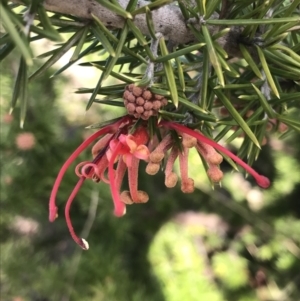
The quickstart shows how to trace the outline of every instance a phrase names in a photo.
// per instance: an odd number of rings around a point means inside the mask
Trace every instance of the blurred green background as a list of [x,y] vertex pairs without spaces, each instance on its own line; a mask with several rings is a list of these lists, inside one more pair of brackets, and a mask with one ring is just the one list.
[[[30,85],[29,107],[24,129],[19,129],[19,112],[17,108],[9,117],[9,104],[18,62],[13,56],[1,64],[1,274],[0,282],[1,300],[26,301],[70,300],[151,301],[203,300],[216,301],[300,301],[300,134],[290,133],[282,139],[275,135],[268,137],[268,141],[254,167],[272,179],[272,187],[264,192],[240,174],[232,173],[230,167],[224,163],[221,168],[227,172],[221,187],[211,188],[197,154],[191,154],[190,173],[196,182],[197,190],[192,195],[184,195],[179,188],[169,189],[165,188],[162,174],[152,177],[145,174],[141,165],[139,184],[150,194],[150,201],[146,204],[128,207],[127,213],[121,220],[112,215],[113,207],[108,186],[101,183],[86,182],[75,199],[71,214],[76,231],[88,240],[90,247],[89,251],[82,251],[71,239],[63,217],[64,204],[78,179],[71,168],[66,175],[58,193],[59,217],[53,225],[48,222],[48,201],[51,189],[59,168],[72,152],[92,130],[83,129],[88,125],[122,115],[122,111],[94,105],[88,113],[84,113],[85,100],[72,94],[74,87],[82,83],[74,77],[63,76],[53,79],[42,77]],[[91,154],[87,151],[79,160],[89,160]],[[239,147],[239,140],[231,148]]]

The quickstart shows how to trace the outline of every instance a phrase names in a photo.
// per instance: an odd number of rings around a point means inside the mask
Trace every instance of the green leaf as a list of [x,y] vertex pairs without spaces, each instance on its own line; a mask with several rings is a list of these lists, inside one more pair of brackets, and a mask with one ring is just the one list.
[[151,10],[158,9],[160,7],[173,2],[173,0],[157,0],[145,6],[141,7],[136,10],[135,9],[132,13],[132,16],[134,16],[138,14],[142,14],[146,12],[146,8],[150,9]]
[[127,3],[126,11],[129,11],[130,12],[134,10],[137,4],[138,0],[129,0],[128,5]]
[[205,46],[205,43],[198,43],[191,46],[188,46],[181,49],[173,52],[169,54],[160,56],[156,58],[155,62],[164,62],[171,59],[181,56],[182,56],[193,51],[197,51],[198,50],[204,46]]
[[177,72],[180,86],[183,92],[185,91],[185,82],[184,75],[181,63],[178,57],[176,58],[175,59],[175,60],[177,68]]
[[258,96],[261,104],[264,110],[267,114],[269,118],[274,118],[275,116],[275,112],[268,102],[268,101],[259,89],[253,84],[252,85]]
[[120,117],[106,121],[94,124],[91,125],[86,127],[86,129],[92,129],[103,128],[103,127],[108,125],[111,124],[115,123],[122,118],[124,117],[122,116]]
[[115,57],[113,57],[109,60],[109,64],[107,65],[106,69],[103,73],[103,80],[107,78],[112,70],[115,64],[121,53],[125,42],[128,34],[128,25],[126,24],[123,28],[121,32],[118,44],[115,51]]
[[127,20],[127,23],[129,27],[133,33],[135,37],[136,37],[140,44],[145,50],[146,51],[148,56],[151,61],[155,61],[155,58],[153,54],[148,45],[148,43],[145,38],[144,36],[134,23],[130,20]]
[[299,63],[300,63],[300,55],[299,55],[291,49],[281,44],[277,44],[272,46],[271,45],[270,49],[276,49],[281,50],[285,52],[293,59]]
[[[95,88],[94,88],[91,96],[88,102],[86,107],[86,111],[88,111],[92,105],[95,100],[99,90],[102,84],[103,80],[103,76],[104,72],[103,72],[100,77],[97,83]],[[112,58],[113,57],[109,57],[107,61],[107,64],[109,64],[109,63]]]
[[152,39],[156,39],[155,29],[154,24],[152,17],[152,13],[150,9],[147,6],[146,8],[146,19],[147,25],[150,35]]
[[215,116],[206,111],[202,109],[197,105],[193,103],[185,98],[181,97],[179,97],[179,102],[184,106],[190,110],[191,110],[192,114],[193,114],[197,116],[202,120],[207,121],[214,122],[217,120]]
[[[170,61],[168,60],[164,62],[163,63],[165,72],[165,76],[167,81],[168,87],[169,88],[172,100],[173,103],[176,108],[178,107],[178,97],[177,88],[173,71],[172,65]],[[167,55],[168,53],[164,38],[162,37],[159,42],[162,55]]]
[[38,11],[39,19],[44,29],[44,33],[47,33],[47,35],[51,40],[56,41],[63,41],[63,39],[60,34],[56,31],[52,25],[50,20],[44,7],[40,5],[39,4],[37,11]]
[[27,66],[23,58],[21,58],[20,66],[23,65],[22,72],[23,73],[21,77],[20,87],[20,91],[19,95],[20,99],[20,127],[23,128],[25,120],[27,108],[28,94],[28,81],[27,70]]
[[114,4],[107,0],[95,0],[99,3],[104,7],[117,14],[125,18],[126,19],[133,19],[132,14],[129,12],[125,10],[119,5]]
[[124,107],[124,103],[123,101],[109,100],[101,100],[95,99],[94,102],[96,103],[108,105],[118,107]]
[[[287,17],[294,13],[296,9],[300,2],[299,0],[294,0],[296,1],[292,1],[290,5],[286,11],[284,12],[283,16],[286,17]],[[274,22],[273,28],[269,31],[267,33],[265,37],[265,39],[267,39],[274,36],[278,35],[278,30],[280,30],[281,23],[277,24]]]
[[[293,52],[291,51],[289,55],[287,55],[283,53],[273,49],[270,49],[266,51],[269,51],[274,55],[281,59],[282,59],[282,61],[290,64],[296,66],[294,67],[298,67],[300,71],[300,56],[297,58],[297,54],[295,52],[292,58],[291,54]],[[296,58],[299,59],[297,60],[293,59]]]
[[18,49],[19,49],[23,56],[27,65],[31,65],[33,64],[32,57],[32,53],[30,48],[26,37],[22,34],[18,32],[9,15],[7,11],[2,4],[1,2],[0,5],[1,16],[3,24],[3,25],[16,45]]
[[77,32],[64,44],[58,49],[57,50],[42,66],[32,74],[29,78],[31,80],[39,76],[45,72],[47,70],[63,56],[70,48],[74,46],[84,33],[84,28]]
[[215,70],[217,76],[219,80],[221,86],[223,86],[225,85],[224,80],[222,69],[222,68],[212,41],[207,27],[204,25],[202,25],[202,30],[204,38],[207,48],[210,61]]
[[[111,41],[115,43],[118,43],[118,38],[109,31],[100,20],[96,18],[95,21],[97,21],[97,24],[103,32],[108,38]],[[133,51],[127,47],[125,46],[123,46],[123,52],[126,54],[135,58],[139,61],[147,64],[147,60],[145,58],[138,54]]]
[[258,77],[261,79],[263,79],[263,76],[260,71],[254,60],[253,61],[252,57],[246,48],[243,44],[239,44],[239,47],[245,59],[249,66],[256,75]]
[[205,9],[206,1],[207,0],[196,0],[197,10],[200,15],[201,16],[205,16],[206,12],[206,7]]
[[[12,113],[14,109],[21,91],[22,89],[21,84],[23,83],[24,69],[23,59],[20,59],[18,72],[15,80],[11,102],[10,109],[10,114]],[[26,69],[25,72],[26,74]]]
[[292,118],[286,115],[276,114],[276,118],[282,122],[290,126],[292,126],[296,127],[300,129],[300,121]]
[[[136,78],[127,76],[121,73],[112,71],[110,72],[110,76],[111,76],[122,81],[127,83],[131,83],[135,82]],[[105,71],[105,66],[102,66],[98,64],[92,63],[90,64],[92,65],[99,69],[103,71]]]
[[266,19],[237,19],[231,20],[225,19],[219,20],[221,19],[210,19],[206,20],[206,24],[209,25],[231,25],[229,26],[236,25],[240,26],[245,25],[259,25],[272,24],[283,23],[294,22],[298,22],[300,21],[300,17],[295,16],[297,17],[274,18]]
[[87,35],[89,31],[89,26],[86,26],[82,35],[69,61],[72,62],[78,60],[79,55],[86,41]]
[[55,77],[56,76],[64,71],[72,65],[77,61],[92,51],[96,50],[97,49],[96,47],[98,43],[98,41],[94,41],[94,42],[78,55],[77,58],[72,61],[71,60],[65,65],[55,72],[51,77]]
[[208,51],[205,47],[202,52],[203,56],[203,60],[202,77],[201,92],[200,107],[205,110],[207,109],[207,103],[208,105],[207,98],[208,81],[209,75],[209,66]]
[[279,98],[280,98],[279,93],[276,86],[274,81],[267,63],[263,52],[258,46],[256,46],[258,53],[260,61],[261,61],[262,67],[265,73],[266,77],[267,80],[271,88],[271,89],[275,95]]
[[92,29],[92,31],[97,39],[101,44],[103,47],[111,57],[115,57],[115,52],[114,48],[109,41],[103,32],[99,27],[95,26],[93,26]]
[[217,96],[223,104],[234,119],[243,130],[245,133],[253,142],[259,149],[260,147],[259,143],[257,140],[257,139],[254,134],[251,130],[248,125],[235,108],[232,104],[230,100],[222,93],[218,90],[214,90]]

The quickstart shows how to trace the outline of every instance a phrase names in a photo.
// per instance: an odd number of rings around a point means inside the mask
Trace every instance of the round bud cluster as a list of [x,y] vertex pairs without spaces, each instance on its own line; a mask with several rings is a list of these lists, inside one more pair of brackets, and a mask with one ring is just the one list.
[[157,116],[159,111],[162,107],[167,105],[168,101],[162,95],[154,94],[150,91],[148,89],[136,86],[133,84],[129,84],[126,88],[123,95],[124,103],[126,109],[129,115],[133,115],[136,118],[141,118],[144,120],[148,120],[152,116]]

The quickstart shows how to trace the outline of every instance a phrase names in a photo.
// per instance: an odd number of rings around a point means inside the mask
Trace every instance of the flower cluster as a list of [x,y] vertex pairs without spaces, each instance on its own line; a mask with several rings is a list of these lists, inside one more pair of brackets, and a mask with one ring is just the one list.
[[[165,185],[170,188],[176,185],[178,177],[173,168],[176,159],[179,159],[181,182],[181,190],[185,193],[192,193],[194,189],[194,180],[188,177],[188,156],[190,148],[196,148],[199,153],[208,166],[207,173],[212,182],[217,182],[221,181],[223,174],[219,166],[223,159],[222,154],[226,155],[242,167],[255,178],[257,184],[263,188],[267,188],[270,184],[269,179],[259,174],[243,161],[228,150],[202,134],[199,130],[194,130],[184,125],[172,121],[158,120],[151,138],[149,134],[148,121],[126,115],[117,121],[102,128],[87,139],[78,147],[61,168],[53,187],[50,199],[49,210],[49,219],[52,223],[57,218],[57,209],[55,201],[59,186],[65,172],[78,156],[83,151],[92,143],[100,138],[94,145],[92,149],[93,160],[89,162],[81,162],[75,167],[75,172],[79,179],[66,204],[65,211],[65,217],[71,235],[75,242],[84,249],[88,249],[88,244],[84,239],[77,236],[73,228],[70,217],[70,211],[71,205],[78,191],[86,179],[91,179],[96,182],[100,181],[109,184],[114,205],[114,214],[119,217],[123,216],[126,212],[126,205],[137,203],[145,203],[150,198],[146,192],[138,189],[139,162],[142,160],[147,162],[146,172],[153,176],[163,167],[165,175]],[[121,191],[121,186],[127,170],[129,191]],[[162,164],[163,158],[166,162],[164,169]]]
[[146,88],[142,88],[134,85],[135,84],[131,84],[126,87],[123,95],[125,108],[127,109],[128,114],[133,116],[136,118],[140,118],[144,120],[148,120],[152,116],[157,116],[160,109],[168,103],[167,99],[160,95],[154,94]]

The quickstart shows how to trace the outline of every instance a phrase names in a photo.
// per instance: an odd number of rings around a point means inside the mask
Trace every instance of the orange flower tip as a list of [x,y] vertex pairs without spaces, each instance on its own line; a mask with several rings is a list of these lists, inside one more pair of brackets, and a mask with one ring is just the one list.
[[183,146],[189,148],[195,147],[197,144],[197,139],[194,137],[184,137],[182,143]]
[[120,195],[121,200],[124,204],[129,205],[133,204],[133,200],[132,199],[129,191],[125,190],[126,191],[123,191]]
[[214,165],[210,167],[207,172],[208,176],[211,180],[212,181],[216,183],[217,183],[221,181],[223,177],[223,172],[216,166]]
[[194,187],[194,180],[189,178],[188,181],[184,182],[182,182],[181,187],[181,191],[184,193],[193,193],[195,188]]
[[256,181],[259,186],[263,188],[268,188],[270,185],[270,181],[267,177],[260,175],[257,178],[256,176]]
[[150,175],[153,175],[157,174],[158,170],[159,172],[160,164],[151,162],[149,162],[146,167],[146,173]]
[[89,245],[87,241],[85,239],[81,238],[80,241],[81,239],[80,243],[80,247],[84,250],[88,250],[89,249]]
[[150,161],[154,163],[158,163],[162,161],[161,160],[164,158],[164,154],[163,152],[159,152],[155,151],[151,153],[150,156]]
[[149,199],[149,195],[144,191],[140,190],[138,190],[138,202],[135,203],[147,203]]
[[217,152],[212,155],[208,157],[207,158],[208,163],[215,165],[217,165],[221,164],[222,160],[223,162],[223,157],[218,153]]
[[166,176],[165,181],[165,186],[169,188],[171,188],[175,187],[176,183],[177,185],[178,178],[177,174],[173,173],[169,174],[171,175]]

